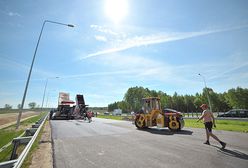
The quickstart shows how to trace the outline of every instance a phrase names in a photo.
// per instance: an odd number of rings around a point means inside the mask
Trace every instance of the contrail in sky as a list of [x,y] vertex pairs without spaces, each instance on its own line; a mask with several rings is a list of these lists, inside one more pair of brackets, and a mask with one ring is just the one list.
[[174,41],[187,39],[191,38],[196,37],[207,35],[221,32],[230,31],[239,29],[248,28],[248,25],[244,25],[242,26],[238,26],[229,28],[210,30],[196,32],[170,33],[171,34],[162,33],[158,35],[141,36],[127,39],[117,47],[104,50],[93,53],[81,58],[84,59],[102,55],[126,50],[130,48],[138,47],[143,46],[156,44],[169,42]]

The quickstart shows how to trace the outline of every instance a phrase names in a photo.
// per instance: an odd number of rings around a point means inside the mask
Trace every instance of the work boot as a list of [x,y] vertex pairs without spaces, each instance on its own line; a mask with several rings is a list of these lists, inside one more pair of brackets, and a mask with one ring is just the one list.
[[209,145],[210,145],[209,141],[207,140],[208,141],[204,142],[204,144]]
[[220,142],[221,146],[222,144],[222,149],[225,149],[226,145],[226,143],[221,141]]

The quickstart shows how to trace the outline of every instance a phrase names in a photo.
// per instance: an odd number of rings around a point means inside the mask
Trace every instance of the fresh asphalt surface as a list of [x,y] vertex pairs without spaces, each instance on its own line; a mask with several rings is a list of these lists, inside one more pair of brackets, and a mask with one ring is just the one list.
[[166,129],[151,128],[146,130],[138,130],[131,122],[111,120],[105,119],[93,118],[93,122],[89,123],[81,120],[52,120],[51,123],[53,144],[54,156],[54,167],[57,168],[231,168],[248,168],[248,134],[225,131],[213,131],[218,137],[227,143],[226,149],[222,150],[217,142],[210,138],[211,147],[202,143],[205,141],[205,129],[184,128],[181,132],[174,133]]

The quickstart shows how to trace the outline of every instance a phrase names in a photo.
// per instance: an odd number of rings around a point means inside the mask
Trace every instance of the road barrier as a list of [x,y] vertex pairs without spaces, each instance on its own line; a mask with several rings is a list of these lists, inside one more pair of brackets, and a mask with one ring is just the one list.
[[[39,133],[47,118],[49,113],[48,114],[44,116],[32,126],[32,128],[30,128],[26,129],[25,134],[25,136],[23,137],[14,138],[12,142],[13,146],[13,148],[11,156],[10,161],[8,161],[0,163],[0,168],[20,168],[27,155],[31,148]],[[16,152],[19,145],[21,145],[22,144],[26,144],[25,148],[22,152],[18,158]]]

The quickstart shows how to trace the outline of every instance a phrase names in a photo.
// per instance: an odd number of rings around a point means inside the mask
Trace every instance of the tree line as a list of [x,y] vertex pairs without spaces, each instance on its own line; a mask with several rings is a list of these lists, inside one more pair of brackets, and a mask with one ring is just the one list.
[[[28,105],[30,109],[40,108],[38,107],[40,106],[36,106],[38,105],[34,102],[30,102]],[[9,104],[5,104],[4,107],[4,109],[12,109],[13,107],[13,106]],[[17,107],[17,109],[21,109],[21,104],[18,104]]]
[[161,105],[162,108],[171,108],[185,113],[190,112],[197,112],[201,111],[200,106],[202,103],[208,104],[208,100],[207,96],[209,95],[210,100],[213,112],[224,112],[234,108],[243,109],[248,109],[248,89],[239,87],[230,89],[226,92],[222,93],[216,93],[213,89],[209,88],[204,88],[202,93],[197,93],[194,95],[180,95],[175,92],[172,96],[165,93],[161,91],[150,90],[146,88],[135,86],[137,87],[132,87],[128,89],[124,96],[123,100],[112,103],[108,105],[108,111],[112,111],[115,109],[119,108],[123,110],[123,112],[129,112],[133,111],[136,112],[140,110],[142,106],[142,98],[149,97],[160,97]]

